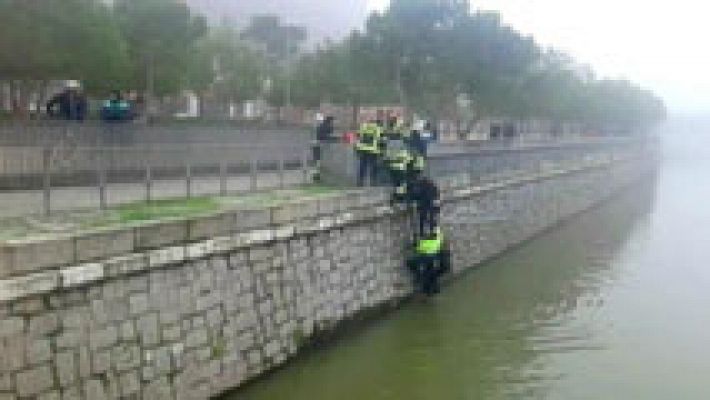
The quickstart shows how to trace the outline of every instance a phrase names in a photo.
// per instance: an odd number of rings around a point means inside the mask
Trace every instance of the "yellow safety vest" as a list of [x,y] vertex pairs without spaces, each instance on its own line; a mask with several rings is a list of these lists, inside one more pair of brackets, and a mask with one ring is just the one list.
[[417,249],[417,253],[421,255],[425,255],[430,256],[437,255],[441,252],[443,244],[443,235],[440,233],[438,233],[435,239],[423,239],[418,242]]
[[410,132],[401,122],[393,127],[389,128],[384,132],[384,136],[391,138],[395,138],[405,140],[409,139]]
[[424,171],[426,167],[426,161],[424,157],[420,155],[418,155],[414,157],[413,168],[415,171]]
[[360,130],[359,135],[358,141],[355,146],[356,150],[369,153],[376,154],[379,152],[379,142],[381,134],[380,128],[374,124],[363,124]]
[[408,150],[400,150],[391,156],[388,160],[388,164],[391,169],[396,170],[405,171],[407,168],[407,166],[411,159],[410,154]]
[[398,195],[403,196],[407,194],[407,186],[405,185],[400,185],[395,188],[395,194]]

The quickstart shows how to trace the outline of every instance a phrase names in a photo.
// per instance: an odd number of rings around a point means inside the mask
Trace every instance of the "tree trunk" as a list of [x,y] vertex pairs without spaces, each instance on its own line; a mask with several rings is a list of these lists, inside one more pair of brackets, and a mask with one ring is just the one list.
[[27,81],[17,81],[16,86],[17,94],[15,98],[15,103],[14,108],[16,117],[20,119],[25,120],[29,119],[29,86]]
[[154,116],[155,118],[155,63],[154,56],[152,53],[147,56],[146,63],[146,89],[144,97],[145,99],[145,114],[147,123],[150,124]]
[[205,96],[203,91],[199,90],[195,90],[195,94],[197,98],[197,118],[204,118],[204,112],[205,108],[204,101]]
[[37,108],[35,118],[39,120],[41,119],[47,102],[48,82],[43,80],[38,82],[38,86],[37,93],[38,91],[37,102]]
[[9,82],[10,107],[12,115],[16,117],[19,113],[18,92],[17,81],[13,80]]
[[356,130],[360,127],[358,125],[359,120],[360,104],[359,98],[356,98],[354,102],[353,103],[351,127],[352,129]]

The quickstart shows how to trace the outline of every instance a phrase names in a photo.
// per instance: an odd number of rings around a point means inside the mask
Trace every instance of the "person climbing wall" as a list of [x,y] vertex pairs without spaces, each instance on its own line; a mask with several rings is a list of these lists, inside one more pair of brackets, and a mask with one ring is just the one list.
[[451,258],[448,244],[445,240],[442,230],[438,227],[427,235],[419,239],[416,243],[414,254],[408,261],[408,267],[413,274],[415,287],[427,296],[431,296],[440,292],[440,278],[451,270]]

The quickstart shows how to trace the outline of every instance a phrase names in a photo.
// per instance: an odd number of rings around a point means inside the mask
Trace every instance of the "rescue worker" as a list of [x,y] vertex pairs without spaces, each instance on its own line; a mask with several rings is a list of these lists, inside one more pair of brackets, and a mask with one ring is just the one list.
[[394,189],[393,201],[397,202],[402,202],[406,200],[407,194],[408,171],[412,159],[408,141],[408,137],[405,133],[404,125],[395,117],[388,117],[386,124],[386,128],[381,141],[381,146],[384,154],[383,161],[388,172],[390,181]]
[[408,172],[411,161],[411,154],[405,141],[400,138],[388,138],[384,144],[385,154],[384,161],[389,173],[391,182],[394,188],[394,193],[393,200],[397,202],[402,202],[406,200],[407,196],[407,184]]
[[369,122],[362,125],[359,134],[358,140],[355,145],[355,148],[358,159],[358,180],[357,184],[361,187],[365,185],[365,180],[369,175],[369,184],[373,186],[376,180],[378,157],[380,153],[380,141],[382,134],[381,128],[375,122]]
[[313,174],[313,180],[318,183],[321,179],[321,165],[323,150],[323,146],[325,143],[329,143],[337,141],[337,139],[334,135],[335,127],[335,118],[331,116],[326,116],[326,117],[318,121],[315,138],[312,142],[312,155],[315,166],[315,170]]
[[440,192],[434,181],[430,178],[420,174],[413,183],[410,190],[410,198],[416,207],[418,218],[419,237],[424,237],[428,232],[432,232],[438,225],[438,221],[441,205]]
[[402,120],[395,116],[391,116],[387,118],[384,136],[385,139],[394,140],[402,140],[408,143],[409,137],[409,133],[404,124]]
[[419,177],[425,174],[426,168],[426,158],[417,152],[412,150],[410,158],[410,161],[407,167],[407,183],[409,187],[412,187]]
[[431,130],[431,125],[428,121],[420,120],[415,123],[411,134],[411,146],[414,152],[422,156],[425,160],[428,156],[428,148],[429,144],[433,141],[433,134]]
[[425,294],[429,296],[439,293],[439,280],[441,276],[450,271],[451,268],[450,251],[447,244],[444,239],[443,234],[439,228],[435,228],[434,231],[417,241],[414,256],[409,259],[408,263],[408,267],[413,273],[415,285]]

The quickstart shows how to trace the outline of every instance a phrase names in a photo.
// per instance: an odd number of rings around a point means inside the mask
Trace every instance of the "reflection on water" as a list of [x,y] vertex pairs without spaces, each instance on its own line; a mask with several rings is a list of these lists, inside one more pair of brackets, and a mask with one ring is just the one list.
[[[609,312],[611,293],[624,286],[635,265],[633,260],[647,241],[656,194],[655,182],[650,182],[625,193],[602,207],[594,210],[470,273],[450,286],[435,301],[415,301],[385,319],[371,324],[301,358],[234,395],[238,399],[498,399],[521,398],[626,398],[592,385],[580,391],[575,389],[592,371],[586,368],[585,361],[591,354],[606,353],[615,345],[608,337],[616,322],[616,316]],[[633,309],[625,318],[635,318]]]

